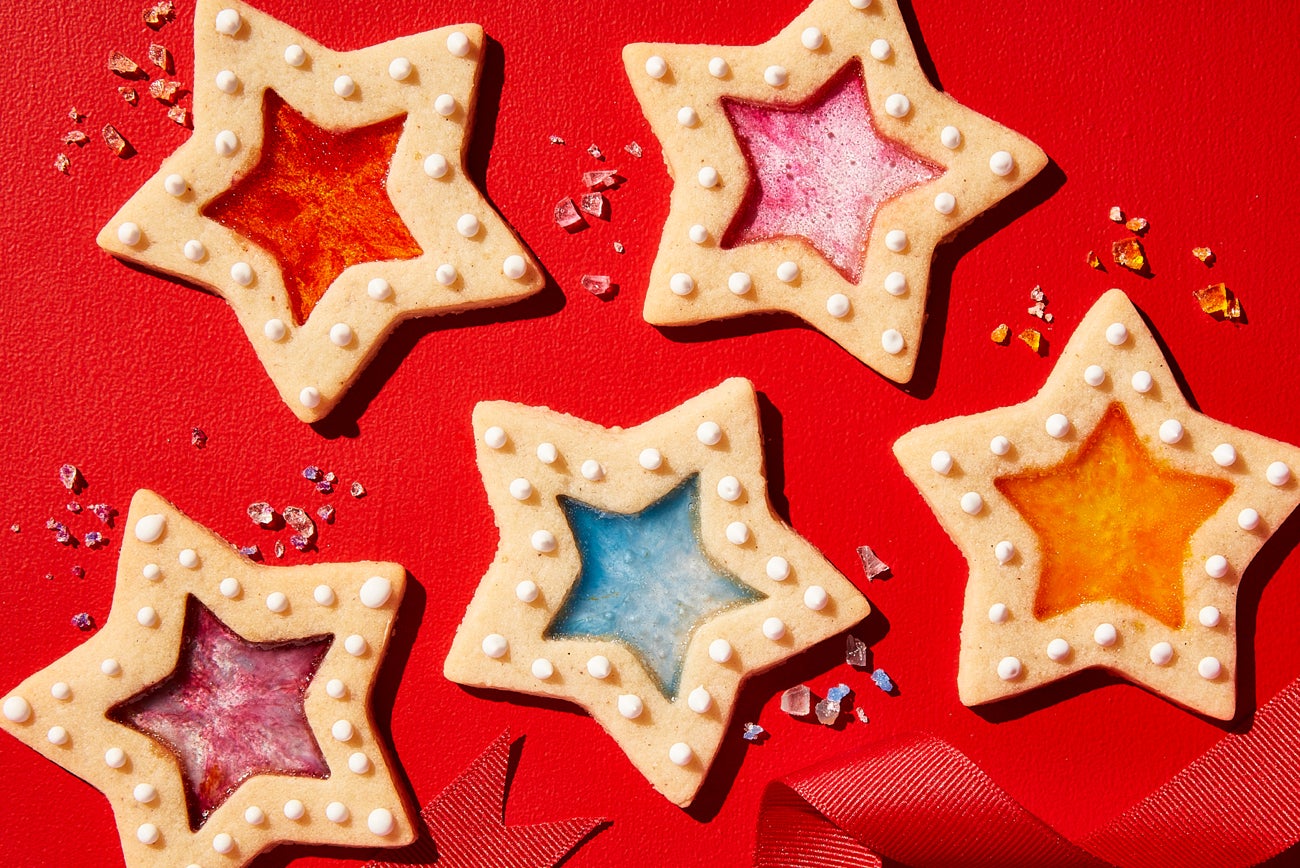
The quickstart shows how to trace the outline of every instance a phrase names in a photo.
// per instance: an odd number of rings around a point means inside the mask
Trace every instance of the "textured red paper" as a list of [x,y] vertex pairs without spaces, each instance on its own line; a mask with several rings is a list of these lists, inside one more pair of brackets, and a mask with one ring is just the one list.
[[[491,37],[470,171],[547,267],[554,283],[537,298],[508,308],[403,325],[333,417],[315,429],[299,424],[280,402],[227,307],[217,298],[114,262],[93,246],[95,232],[187,134],[150,101],[126,106],[102,60],[113,47],[141,57],[151,40],[168,45],[182,81],[192,80],[190,6],[156,35],[139,18],[145,2],[17,3],[6,15],[3,119],[0,328],[6,387],[0,413],[1,690],[85,640],[67,619],[85,609],[102,622],[107,613],[121,528],[101,551],[59,548],[41,526],[52,515],[83,533],[99,523],[66,513],[56,468],[66,460],[81,466],[91,487],[80,499],[124,508],[133,489],[149,485],[231,540],[269,548],[276,534],[253,527],[243,510],[252,501],[338,508],[315,553],[288,552],[284,562],[373,558],[403,562],[414,577],[376,703],[416,797],[424,801],[469,765],[507,724],[530,745],[511,783],[507,822],[530,823],[571,816],[608,816],[614,823],[569,860],[575,866],[736,865],[750,857],[760,794],[768,781],[877,738],[923,729],[951,741],[1034,814],[1077,839],[1148,794],[1220,738],[1225,730],[1130,685],[1092,674],[977,711],[959,705],[954,685],[965,564],[889,455],[889,444],[912,425],[1022,400],[1037,391],[1074,325],[1105,288],[1122,286],[1150,318],[1205,412],[1268,435],[1300,443],[1300,347],[1296,346],[1300,163],[1293,37],[1300,29],[1300,6],[1194,0],[960,3],[910,0],[922,53],[949,94],[1037,141],[1058,166],[939,251],[918,378],[904,390],[881,379],[824,338],[779,316],[663,331],[644,325],[639,311],[672,183],[623,75],[619,49],[631,40],[753,43],[768,39],[803,7],[801,0],[707,3],[598,0],[573,4],[447,0],[376,8],[373,3],[267,0],[262,8],[336,48],[349,49],[453,22],[478,21]],[[453,631],[496,546],[496,533],[472,457],[470,410],[483,397],[545,404],[607,424],[635,424],[732,375],[750,376],[762,391],[769,471],[779,510],[867,593],[878,611],[861,633],[901,691],[889,698],[842,664],[838,639],[752,682],[741,695],[736,729],[696,807],[685,813],[657,796],[590,719],[567,705],[466,690],[443,681],[441,667]],[[112,815],[104,797],[11,739],[0,738],[0,821],[8,864],[70,868],[119,860]],[[1300,564],[1293,521],[1246,575],[1242,610],[1243,704],[1249,712],[1300,673]],[[841,679],[854,686],[872,721],[835,731],[789,719],[778,710],[778,692],[803,680],[821,693]],[[609,193],[610,217],[572,236],[552,224],[554,202],[581,192],[582,171],[615,166],[628,181]],[[1127,234],[1105,217],[1114,204],[1152,221],[1144,240],[1154,277],[1089,270],[1084,256]],[[50,169],[75,104],[89,133],[112,121],[140,152],[124,162],[93,140],[73,153],[70,177]],[[1240,296],[1249,324],[1237,328],[1201,314],[1191,291],[1222,280]],[[297,472],[311,462],[366,484],[367,498],[319,497]],[[286,848],[261,858],[261,866],[351,864],[374,853]],[[1050,344],[1045,358],[987,339],[993,326],[1040,327]],[[892,566],[893,579],[865,583],[853,550],[866,542]],[[609,274],[620,294],[601,301],[580,288],[582,273]],[[1023,314],[1038,283],[1049,298],[1050,326]],[[772,737],[752,746],[738,736],[745,720],[759,721]],[[1217,253],[1211,270],[1190,254],[1200,244]],[[203,451],[189,445],[193,424],[211,437]],[[601,164],[585,153],[593,141],[610,157]],[[634,139],[646,149],[640,161],[622,151]]]

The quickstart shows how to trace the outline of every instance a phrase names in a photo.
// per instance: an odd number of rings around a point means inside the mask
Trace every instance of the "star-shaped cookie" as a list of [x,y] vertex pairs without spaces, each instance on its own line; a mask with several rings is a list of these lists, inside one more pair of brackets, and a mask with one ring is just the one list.
[[260,852],[282,842],[391,847],[414,840],[414,826],[370,714],[369,699],[404,589],[405,570],[397,564],[371,562],[285,567],[258,566],[237,554],[227,542],[190,520],[156,494],[142,489],[132,498],[110,614],[104,627],[91,639],[6,693],[0,727],[104,793],[113,806],[126,866],[244,865]]
[[445,676],[459,683],[568,699],[586,708],[658,790],[681,806],[694,798],[725,735],[741,680],[861,621],[870,610],[862,594],[817,551],[776,516],[768,502],[756,394],[749,380],[732,379],[633,429],[606,428],[546,409],[505,402],[480,402],[474,413],[478,462],[501,536],[497,555],[470,603],[445,663]]
[[225,0],[198,0],[195,15],[194,133],[102,229],[97,243],[114,255],[207,287],[230,304],[285,402],[303,421],[316,421],[330,412],[397,323],[406,318],[508,303],[537,292],[543,285],[542,271],[465,174],[465,155],[485,42],[481,26],[465,24],[405,37],[353,52],[333,52],[246,4]]
[[971,220],[1026,183],[1046,165],[1046,155],[1031,142],[935,90],[922,71],[896,0],[817,0],[771,41],[758,46],[632,44],[623,53],[627,73],[675,180],[669,213],[647,290],[644,318],[655,325],[689,324],[759,312],[786,311],[801,318],[891,380],[905,383],[913,375],[924,318],[930,268],[936,246]]
[[969,706],[1007,697],[1089,667],[1107,668],[1197,712],[1224,720],[1234,716],[1237,663],[1237,586],[1251,559],[1300,502],[1300,449],[1204,416],[1189,406],[1150,329],[1122,291],[1116,289],[1105,294],[1081,322],[1040,393],[1025,403],[917,428],[895,443],[895,455],[971,565],[963,615],[958,683],[961,700]]

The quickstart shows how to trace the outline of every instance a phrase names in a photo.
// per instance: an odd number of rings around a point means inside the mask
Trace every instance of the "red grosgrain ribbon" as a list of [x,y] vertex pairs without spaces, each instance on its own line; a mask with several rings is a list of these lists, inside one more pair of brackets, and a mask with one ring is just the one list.
[[765,792],[760,811],[755,863],[758,868],[878,868],[887,863],[923,868],[1033,866],[1044,868],[1172,868],[1176,866],[1243,868],[1282,853],[1300,841],[1300,682],[1298,678],[1259,711],[1248,731],[1228,735],[1147,798],[1076,845],[1060,835],[1010,797],[966,756],[938,737],[910,735],[871,746],[772,783]]

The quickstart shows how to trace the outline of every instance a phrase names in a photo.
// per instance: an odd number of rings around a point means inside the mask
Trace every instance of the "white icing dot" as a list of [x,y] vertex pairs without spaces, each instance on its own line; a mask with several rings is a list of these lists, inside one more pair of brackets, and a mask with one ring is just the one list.
[[232,130],[222,130],[215,136],[214,143],[215,152],[220,156],[227,157],[232,155],[238,150],[239,144],[238,136]]
[[699,116],[694,108],[687,106],[683,106],[677,112],[676,117],[679,125],[690,128],[697,126],[699,122]]
[[259,806],[250,806],[244,810],[244,818],[247,823],[251,825],[258,826],[265,822],[266,817],[264,812]]
[[190,239],[185,242],[182,249],[183,254],[185,258],[193,262],[198,262],[203,260],[207,254],[206,248],[201,241],[194,239]]
[[1116,322],[1109,325],[1106,330],[1105,335],[1108,342],[1113,346],[1121,346],[1128,340],[1128,331],[1125,325],[1119,322]]
[[903,252],[908,246],[908,237],[905,231],[898,229],[892,229],[887,232],[885,236],[885,244],[888,249],[893,252]]
[[791,283],[800,277],[800,269],[798,264],[792,261],[784,261],[777,266],[776,273],[778,279],[786,283]]
[[140,608],[137,613],[137,620],[140,625],[146,627],[155,627],[158,623],[158,616],[156,610],[152,607],[146,606]]
[[842,318],[848,315],[851,305],[849,298],[844,294],[840,293],[836,293],[827,298],[826,305],[826,311],[833,317],[838,318]]
[[554,444],[548,442],[544,442],[539,444],[536,450],[536,455],[539,461],[545,464],[549,465],[558,460],[558,451]]
[[227,598],[236,598],[241,592],[241,585],[239,581],[232,577],[227,577],[222,579],[218,586],[220,594]]
[[592,677],[602,680],[608,677],[612,672],[612,665],[608,658],[603,655],[595,655],[588,660],[586,667],[588,672]]
[[1011,446],[1009,439],[1004,436],[999,435],[994,437],[990,440],[989,448],[991,453],[998,456],[1004,456],[1009,453]]
[[536,601],[539,595],[539,589],[535,582],[531,580],[523,580],[516,585],[515,592],[516,596],[521,602],[530,603]]
[[695,284],[693,279],[690,275],[678,272],[672,275],[669,282],[670,291],[679,296],[686,296],[693,292],[695,288]]
[[719,638],[712,640],[709,646],[709,656],[714,662],[721,663],[725,663],[729,661],[734,653],[731,644],[725,639]]
[[894,271],[886,275],[883,286],[886,292],[894,296],[901,296],[906,292],[907,288],[906,276],[902,272]]
[[356,774],[364,774],[370,770],[371,764],[369,758],[363,753],[358,751],[349,755],[348,762],[348,766],[351,771]]
[[546,530],[538,530],[533,532],[530,538],[530,542],[534,550],[543,553],[548,553],[554,551],[557,546],[557,540],[551,532]]
[[805,590],[803,598],[804,605],[809,609],[815,611],[819,611],[824,610],[829,602],[829,596],[827,592],[823,587],[816,585],[811,585]]
[[1238,519],[1239,527],[1245,530],[1254,530],[1259,526],[1261,518],[1257,510],[1248,507],[1243,509],[1239,512]]
[[273,592],[266,597],[265,604],[268,610],[274,613],[284,613],[288,608],[289,604],[287,596],[281,592]]
[[1168,665],[1172,661],[1174,652],[1172,645],[1168,642],[1162,641],[1154,644],[1149,651],[1149,658],[1153,664],[1160,666]]
[[989,168],[996,176],[1006,176],[1010,174],[1014,167],[1014,160],[1011,154],[1006,151],[997,151],[989,158]]
[[788,81],[788,71],[785,67],[778,65],[771,65],[765,68],[763,75],[764,81],[769,85],[775,87],[783,87]]
[[697,438],[702,444],[710,446],[716,445],[721,441],[722,435],[721,427],[715,422],[711,421],[702,422],[697,428],[696,433]]
[[467,36],[463,33],[459,31],[453,31],[447,38],[446,46],[448,50],[453,56],[460,57],[464,57],[469,53],[471,45]]
[[775,641],[782,639],[786,633],[786,625],[780,618],[773,616],[764,620],[761,628],[764,636],[770,640]]
[[294,820],[300,820],[305,814],[305,806],[300,800],[292,799],[285,802],[283,812],[287,819]]
[[484,443],[491,449],[498,450],[504,447],[507,441],[507,436],[504,430],[498,426],[492,426],[484,431],[483,436]]
[[430,177],[436,179],[440,179],[447,175],[450,167],[448,161],[443,155],[435,153],[428,156],[423,163],[423,170]]
[[627,719],[637,719],[643,712],[644,708],[643,701],[637,696],[630,694],[623,694],[618,696],[617,701],[617,708],[620,715]]
[[700,186],[707,188],[713,188],[718,184],[720,179],[719,174],[715,168],[710,166],[704,166],[697,172],[697,180]]
[[1008,656],[1001,659],[997,665],[997,673],[999,678],[1004,681],[1011,681],[1019,678],[1022,672],[1022,665],[1020,660],[1013,656]]
[[656,80],[662,79],[668,73],[668,66],[666,61],[661,57],[657,55],[653,55],[645,61],[645,70],[647,75]]
[[314,387],[308,386],[299,391],[299,402],[307,409],[315,409],[321,402],[321,395],[318,389]]
[[315,587],[313,591],[313,598],[317,604],[324,606],[332,606],[336,601],[336,596],[334,590],[328,585],[322,584]]
[[29,702],[22,696],[12,695],[5,698],[2,709],[4,717],[12,723],[25,723],[31,716],[32,710]]
[[1103,647],[1110,647],[1114,645],[1119,637],[1116,629],[1111,623],[1102,623],[1097,626],[1094,631],[1093,637],[1096,644]]
[[61,701],[66,701],[70,699],[72,694],[70,686],[65,682],[59,681],[51,685],[51,696],[55,699]]
[[135,222],[125,222],[120,224],[117,230],[118,241],[127,246],[134,246],[140,242],[142,235],[140,228]]
[[138,541],[146,543],[156,542],[162,535],[165,528],[165,517],[160,514],[151,514],[143,517],[136,522],[134,529],[134,533]]
[[642,468],[651,471],[659,469],[662,465],[662,456],[659,450],[654,448],[648,448],[641,450],[638,456],[638,462]]
[[887,97],[885,103],[885,112],[892,117],[897,118],[905,117],[910,111],[911,106],[910,101],[905,95],[898,93],[894,93]]
[[717,493],[720,498],[729,502],[733,502],[739,499],[743,490],[741,483],[735,476],[725,476],[718,481],[717,486]]
[[185,548],[178,555],[178,561],[180,565],[188,569],[196,569],[199,565],[199,558],[197,553],[193,549]]
[[224,35],[234,35],[242,28],[242,19],[240,14],[237,10],[230,8],[226,8],[219,11],[215,20],[215,27],[218,32]]
[[735,295],[740,296],[745,295],[750,292],[753,286],[752,278],[748,273],[742,272],[733,272],[728,279],[728,290]]
[[733,521],[726,526],[725,533],[727,540],[735,545],[742,545],[749,541],[750,533],[749,527],[743,522],[737,521]]
[[456,220],[456,228],[459,234],[466,238],[471,238],[477,235],[480,230],[480,222],[474,214],[464,213]]
[[995,547],[995,557],[999,564],[1006,564],[1015,556],[1016,552],[1015,545],[1010,541],[1004,540],[997,543]]
[[1222,578],[1228,573],[1228,561],[1221,555],[1213,555],[1206,559],[1204,567],[1208,576],[1215,578]]
[[142,575],[146,580],[153,581],[158,581],[161,577],[161,568],[155,563],[147,563],[142,570]]
[[111,677],[115,677],[121,674],[121,667],[118,661],[112,658],[105,658],[100,665],[100,670],[102,674]]
[[232,264],[230,274],[232,281],[241,286],[247,287],[253,282],[253,271],[250,265],[245,262],[239,261]]
[[[709,234],[706,227],[700,224],[693,224],[688,230],[688,236],[691,241],[697,244],[703,244],[709,239]],[[677,293],[681,295],[686,293]]]
[[220,70],[215,77],[215,82],[217,89],[227,94],[233,94],[238,90],[240,83],[238,78],[235,73],[229,70]]
[[956,199],[951,193],[945,192],[941,192],[934,198],[934,207],[937,212],[944,215],[952,214],[956,206]]
[[536,658],[531,665],[531,672],[534,677],[540,680],[546,680],[552,677],[554,673],[554,668],[551,662],[544,658]]
[[954,465],[954,461],[950,453],[944,450],[938,450],[932,454],[930,461],[930,465],[933,471],[942,475],[948,475],[951,471]]
[[940,140],[943,145],[949,149],[956,149],[961,145],[962,139],[962,134],[958,128],[950,125],[943,128],[940,133]]
[[336,77],[333,83],[333,90],[335,94],[341,98],[349,98],[356,92],[356,86],[354,81],[349,75],[341,75]]
[[891,328],[882,332],[881,340],[882,348],[888,353],[892,355],[897,355],[904,349],[905,343],[904,339],[899,331]]
[[1069,644],[1064,638],[1055,638],[1048,643],[1046,651],[1049,659],[1060,662],[1069,656],[1071,649]]
[[727,62],[722,57],[712,57],[708,63],[708,71],[713,76],[720,79],[725,77],[730,73],[730,68]]
[[343,742],[348,742],[353,738],[355,731],[353,726],[348,720],[340,719],[334,722],[331,727],[331,735],[336,741]]
[[413,70],[413,66],[410,60],[404,57],[398,57],[389,62],[388,73],[391,78],[396,81],[403,81],[410,77]]
[[1154,384],[1153,378],[1149,372],[1145,371],[1136,371],[1131,378],[1131,384],[1133,389],[1140,394],[1144,394],[1150,391]]
[[278,342],[284,339],[287,335],[287,326],[281,319],[273,318],[264,323],[263,332],[265,337],[274,342]]
[[1220,662],[1216,657],[1208,656],[1199,661],[1197,669],[1200,676],[1207,680],[1215,680],[1222,674],[1222,666]]
[[767,561],[765,569],[768,578],[774,581],[784,581],[789,577],[791,570],[790,564],[787,559],[781,556],[773,556]]
[[344,640],[344,647],[347,653],[355,657],[361,657],[368,651],[368,644],[364,637],[358,634],[351,634]]
[[1201,625],[1208,628],[1212,628],[1219,625],[1221,618],[1220,610],[1216,607],[1212,606],[1205,606],[1198,612],[1198,619]]
[[1088,385],[1096,387],[1101,385],[1105,379],[1105,371],[1101,366],[1093,364],[1087,367],[1084,372],[1083,379]]
[[977,515],[983,510],[983,501],[980,494],[972,491],[964,493],[960,499],[960,505],[962,510],[969,515]]
[[704,714],[712,707],[712,697],[708,690],[702,686],[698,686],[690,692],[687,699],[688,707],[694,712],[698,714]]
[[329,339],[332,344],[340,347],[344,347],[352,343],[354,337],[352,328],[347,323],[336,323],[330,328],[329,335]]
[[214,836],[212,843],[213,850],[220,854],[225,854],[231,852],[234,848],[234,839],[229,833],[220,833]]
[[334,699],[343,699],[347,694],[346,686],[342,680],[336,678],[328,681],[325,688],[327,695]]
[[391,581],[387,578],[380,576],[374,576],[367,579],[360,588],[359,595],[362,604],[368,608],[375,609],[379,608],[387,603],[391,597],[393,589]]
[[874,0],[849,0],[850,5],[854,8],[860,10],[869,8]]
[[802,46],[811,51],[819,50],[824,43],[824,37],[822,31],[816,27],[808,27],[803,30],[800,37]]
[[1286,463],[1280,461],[1276,461],[1269,464],[1266,469],[1265,475],[1268,482],[1273,485],[1279,487],[1285,485],[1290,481],[1291,475],[1291,471],[1289,467]]
[[370,812],[367,818],[367,827],[372,834],[382,837],[391,835],[397,826],[393,813],[386,808],[376,808]]
[[509,492],[514,499],[521,501],[526,501],[532,496],[533,488],[531,484],[527,479],[520,477],[511,481],[508,488]]
[[325,809],[325,816],[332,822],[340,824],[346,822],[351,814],[348,809],[343,803],[336,801],[329,802]]
[[300,67],[306,62],[307,57],[305,51],[302,46],[295,44],[288,45],[284,52],[284,59],[287,64],[295,68]]
[[508,642],[506,638],[500,634],[493,633],[486,636],[482,641],[481,646],[484,654],[489,657],[494,659],[498,659],[504,656],[508,650]]
[[1069,433],[1071,426],[1069,419],[1065,415],[1057,413],[1049,416],[1045,424],[1045,429],[1050,436],[1059,439],[1064,437]]
[[47,740],[52,744],[58,746],[65,745],[69,739],[69,735],[66,729],[62,726],[53,726],[47,732]]
[[1232,466],[1236,462],[1237,456],[1235,448],[1231,444],[1223,443],[1216,446],[1212,451],[1212,456],[1214,460],[1219,466],[1226,467]]
[[891,57],[892,53],[892,48],[890,44],[886,39],[878,38],[871,43],[869,47],[869,52],[873,59],[883,62]]
[[685,766],[691,763],[694,756],[693,752],[689,745],[683,742],[678,742],[671,745],[669,752],[669,758],[671,762],[678,766]]
[[589,481],[597,481],[602,480],[605,476],[605,471],[602,465],[597,461],[593,459],[587,459],[580,465],[580,472],[583,477]]
[[178,174],[169,174],[164,180],[163,185],[166,192],[171,195],[177,197],[182,196],[188,189],[188,184],[182,175]]
[[120,747],[111,747],[104,753],[104,762],[109,768],[118,769],[123,767],[126,763],[127,758],[125,753]]
[[438,266],[435,272],[435,278],[440,285],[447,286],[454,284],[458,277],[457,269],[449,263],[445,263]]
[[988,618],[991,623],[1003,623],[1009,618],[1009,611],[1007,606],[1002,603],[995,603],[989,607]]
[[136,835],[139,842],[147,846],[155,844],[160,838],[160,832],[157,826],[151,823],[144,823],[137,828]]
[[157,796],[157,791],[155,786],[146,782],[143,782],[136,785],[133,789],[133,796],[136,801],[140,803],[145,804],[152,802]]
[[511,279],[520,279],[527,273],[527,264],[523,257],[516,254],[508,256],[503,262],[502,272],[505,276]]
[[1184,435],[1184,429],[1182,425],[1178,420],[1172,419],[1167,419],[1160,424],[1158,434],[1161,441],[1166,444],[1175,444],[1181,441]]

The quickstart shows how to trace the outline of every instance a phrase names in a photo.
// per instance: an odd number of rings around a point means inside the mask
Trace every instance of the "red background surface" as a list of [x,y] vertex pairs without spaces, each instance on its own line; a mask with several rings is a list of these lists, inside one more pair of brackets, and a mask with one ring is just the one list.
[[[1095,673],[976,711],[958,703],[954,683],[965,564],[890,456],[891,441],[914,425],[1026,399],[1040,386],[1074,325],[1105,288],[1122,286],[1153,321],[1204,412],[1297,443],[1295,275],[1300,169],[1294,44],[1300,4],[1177,0],[1075,3],[910,1],[905,10],[936,83],[963,102],[1030,136],[1055,160],[1041,178],[939,252],[918,377],[904,390],[880,378],[817,333],[775,316],[660,332],[638,314],[672,183],[622,72],[619,50],[629,40],[750,43],[766,40],[802,8],[801,0],[705,3],[592,0],[578,4],[438,0],[417,4],[265,0],[263,8],[335,48],[349,49],[458,21],[479,21],[493,39],[480,100],[471,172],[544,263],[553,280],[539,297],[503,310],[405,324],[329,421],[311,429],[284,408],[221,300],[113,261],[93,246],[94,233],[186,134],[147,96],[133,109],[119,99],[103,58],[116,47],[144,62],[143,1],[19,2],[8,7],[4,26],[0,334],[6,384],[0,407],[0,528],[18,521],[22,533],[0,530],[0,687],[14,683],[86,639],[68,621],[78,611],[107,616],[121,528],[101,551],[58,547],[41,525],[54,514],[83,534],[98,522],[66,514],[57,466],[73,461],[90,481],[82,503],[106,501],[124,511],[134,489],[150,486],[232,541],[270,547],[275,534],[251,526],[243,510],[253,500],[339,508],[317,554],[288,553],[283,562],[376,558],[403,562],[414,576],[377,703],[417,800],[429,800],[507,726],[525,738],[506,817],[516,823],[595,814],[613,821],[571,860],[572,865],[741,865],[750,855],[759,795],[769,779],[897,731],[927,730],[953,741],[1025,805],[1070,836],[1083,834],[1139,799],[1216,741],[1225,729],[1131,685]],[[548,405],[606,424],[634,424],[732,375],[750,376],[762,391],[770,483],[778,510],[863,588],[877,610],[859,631],[901,689],[889,698],[843,664],[838,638],[747,685],[735,721],[758,720],[772,735],[760,746],[730,739],[695,807],[686,812],[658,797],[590,718],[571,706],[458,688],[439,674],[453,632],[497,541],[472,455],[470,408],[488,397]],[[115,865],[121,859],[107,802],[100,794],[9,738],[0,738],[0,827],[7,865]],[[1300,671],[1300,563],[1293,520],[1245,575],[1240,614],[1242,712],[1236,726]],[[594,140],[629,180],[612,195],[612,219],[571,237],[549,222],[555,200],[576,193]],[[781,714],[778,693],[803,680],[820,693],[841,679],[853,686],[872,720],[829,730]],[[1105,217],[1113,203],[1150,220],[1151,279],[1088,270],[1083,255],[1124,234]],[[1050,298],[1049,357],[989,342],[992,326],[1037,324],[1023,312],[1037,283]],[[1236,328],[1202,315],[1189,292],[1224,279],[1242,299],[1250,323]],[[72,151],[71,178],[50,169],[72,104],[87,114],[91,144]],[[310,462],[366,484],[369,497],[318,496],[298,474]],[[181,2],[177,21],[160,31],[187,83],[192,68],[190,6]],[[282,847],[257,865],[351,863],[359,854]],[[894,579],[866,584],[853,552],[868,542],[894,567]],[[104,149],[97,128],[113,121],[140,153],[123,162]],[[622,291],[603,302],[577,288],[581,273],[610,273]],[[1197,244],[1213,247],[1219,263],[1210,271],[1189,254]],[[211,435],[202,452],[188,443],[192,424]],[[646,148],[640,161],[621,151],[634,138]]]

